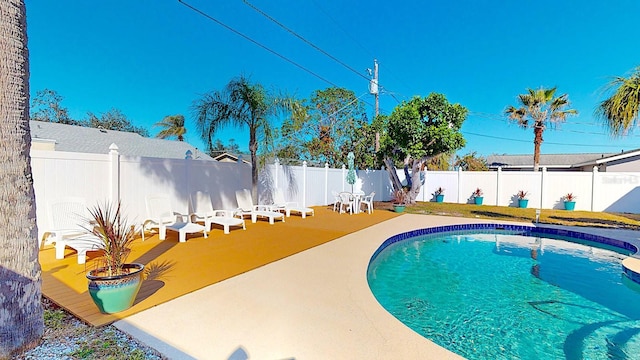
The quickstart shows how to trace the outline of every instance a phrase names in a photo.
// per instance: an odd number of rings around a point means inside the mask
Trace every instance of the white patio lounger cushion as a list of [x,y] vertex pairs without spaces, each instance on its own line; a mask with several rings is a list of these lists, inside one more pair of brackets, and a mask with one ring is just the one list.
[[291,212],[300,213],[302,218],[306,218],[306,214],[314,215],[314,211],[312,208],[304,207],[300,206],[298,202],[289,202],[285,200],[284,195],[280,189],[276,189],[274,193],[274,203],[277,209],[284,211],[287,217],[290,217]]
[[230,226],[240,226],[246,230],[245,222],[241,214],[238,214],[236,210],[214,210],[209,193],[198,191],[190,195],[190,217],[191,221],[203,221],[207,231],[211,231],[212,224],[216,224],[222,226],[225,234],[229,234]]
[[242,216],[250,215],[253,223],[256,222],[258,217],[268,218],[270,224],[274,224],[274,219],[279,219],[285,222],[285,214],[281,213],[277,211],[273,211],[273,207],[266,205],[253,205],[253,203],[250,191],[248,189],[236,190],[236,199]]
[[159,233],[160,240],[166,240],[166,230],[175,231],[179,233],[179,242],[185,242],[187,233],[203,232],[205,239],[207,235],[205,227],[201,225],[182,221],[185,216],[177,212],[172,211],[170,201],[168,197],[163,195],[150,195],[146,197],[146,205],[148,217],[143,223],[142,228],[143,240],[144,242],[144,233],[146,229],[150,229],[157,228]]

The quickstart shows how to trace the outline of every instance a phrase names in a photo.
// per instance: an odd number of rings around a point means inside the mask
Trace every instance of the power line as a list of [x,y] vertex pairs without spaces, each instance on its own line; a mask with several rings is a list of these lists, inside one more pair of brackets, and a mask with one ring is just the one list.
[[[299,68],[308,73],[329,84],[334,87],[338,88],[341,87],[316,73],[297,63],[283,55],[273,50],[244,34],[223,23],[217,19],[201,10],[187,3],[182,0],[177,1],[189,8],[195,12],[212,21],[222,26],[228,30],[238,35],[256,45],[262,48]],[[365,100],[361,100],[366,104],[373,107],[373,104]],[[366,76],[365,79],[370,80]]]
[[[360,72],[350,66],[321,48],[305,38],[271,16],[248,1],[247,0],[243,0],[244,3],[251,8],[274,23],[316,50],[326,56],[333,60],[342,66],[368,81],[372,80],[365,76]],[[392,92],[386,92],[390,94],[399,104],[400,102]],[[378,84],[381,89],[383,88],[382,85]]]
[[[501,137],[493,136],[464,131],[460,131],[464,134],[467,134],[482,137],[501,140],[506,141],[518,142],[527,143],[531,143],[531,140],[523,140]],[[591,144],[561,143],[549,142],[545,141],[544,144],[555,145],[579,146],[584,147],[592,147],[596,146],[601,147],[607,147],[620,148],[620,145],[603,145]]]
[[331,59],[335,61],[344,67],[353,72],[357,75],[364,78],[365,80],[370,81],[370,79],[362,74],[362,73],[354,69],[348,65],[314,44],[313,43],[297,33],[266,13],[252,4],[248,0],[243,0],[243,2],[255,11],[265,17],[279,26],[284,29],[291,34]]
[[182,0],[177,1],[195,12],[212,21],[222,26],[228,30],[238,35],[273,54],[297,67],[302,70],[333,86],[338,87],[337,85],[314,72],[301,65],[273,50],[244,34],[234,29],[218,20],[210,15],[191,5],[187,3]]

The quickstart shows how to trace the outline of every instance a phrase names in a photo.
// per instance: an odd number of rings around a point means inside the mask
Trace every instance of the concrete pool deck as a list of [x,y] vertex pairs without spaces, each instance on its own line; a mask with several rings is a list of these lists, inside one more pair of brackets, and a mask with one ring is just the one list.
[[[210,286],[118,321],[114,325],[173,359],[226,359],[230,360],[267,359],[461,359],[461,357],[438,346],[409,329],[380,306],[368,287],[366,272],[372,254],[388,238],[399,233],[428,227],[468,223],[496,223],[489,220],[405,214]],[[639,244],[640,233],[635,231],[582,228],[571,228],[576,231],[593,233]]]

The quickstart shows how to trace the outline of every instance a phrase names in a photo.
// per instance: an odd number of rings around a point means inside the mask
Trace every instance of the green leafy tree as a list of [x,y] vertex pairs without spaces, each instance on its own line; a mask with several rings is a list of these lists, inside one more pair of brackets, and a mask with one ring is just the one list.
[[239,145],[235,141],[235,139],[231,138],[226,145],[219,139],[215,139],[212,143],[209,152],[210,156],[215,157],[220,155],[224,153],[236,154],[240,154]]
[[80,122],[70,119],[67,108],[62,106],[61,103],[64,98],[55,91],[48,89],[44,89],[36,92],[36,94],[31,103],[31,119],[34,120],[48,122],[55,122],[65,124],[76,125]]
[[620,136],[626,132],[632,127],[637,126],[640,106],[640,66],[638,66],[629,77],[616,77],[607,85],[607,89],[613,91],[613,95],[601,102],[596,111],[596,116],[603,120],[605,124],[610,130],[612,135],[616,137]]
[[303,157],[308,161],[319,163],[327,163],[331,166],[339,166],[347,163],[347,154],[352,150],[356,155],[355,163],[357,167],[363,167],[365,158],[364,152],[374,153],[361,144],[366,134],[367,119],[365,114],[364,103],[358,99],[353,91],[342,88],[331,87],[324,90],[315,90],[308,100],[303,101],[297,112],[283,122],[281,129],[281,140],[278,156],[282,158],[289,156]]
[[449,153],[444,153],[431,157],[425,162],[425,165],[428,170],[439,171],[446,171],[450,170],[451,166],[450,166],[452,155]]
[[0,88],[2,92],[0,99],[0,134],[3,144],[0,150],[0,217],[2,221],[0,231],[0,358],[7,359],[20,352],[36,346],[44,332],[43,310],[41,302],[41,269],[38,259],[38,241],[36,221],[36,206],[30,157],[31,138],[29,124],[29,56],[27,42],[26,8],[23,0],[0,0],[0,11],[2,18],[0,25]]
[[119,109],[113,108],[104,113],[99,117],[91,112],[87,113],[88,119],[84,121],[84,125],[89,127],[120,131],[137,133],[144,137],[149,137],[149,133],[148,130],[142,127],[137,127],[132,124],[126,116]]
[[466,154],[461,157],[456,155],[456,159],[454,163],[454,166],[459,168],[465,171],[485,171],[489,170],[486,158],[478,156],[476,152],[472,152]]
[[527,89],[527,93],[518,95],[519,105],[517,108],[511,105],[504,111],[506,115],[524,129],[533,128],[534,132],[534,171],[538,171],[540,159],[540,148],[543,141],[543,133],[548,124],[557,124],[565,121],[567,116],[577,114],[576,109],[565,109],[570,105],[567,93],[555,98],[556,87],[549,89],[542,88],[535,90],[531,89]]
[[275,95],[267,92],[261,84],[251,82],[246,77],[242,76],[231,80],[222,91],[214,90],[194,102],[192,107],[201,136],[210,149],[213,145],[213,137],[222,127],[233,126],[240,128],[246,127],[249,131],[249,149],[252,167],[252,196],[255,202],[258,198],[257,186],[258,182],[258,150],[261,143],[267,152],[272,145],[272,127],[269,120],[281,113],[292,109],[294,102],[288,97]]
[[453,152],[463,147],[465,142],[460,130],[468,112],[466,108],[459,104],[451,104],[443,94],[431,93],[425,98],[415,97],[409,101],[398,105],[384,122],[387,128],[382,132],[380,154],[383,158],[391,179],[395,191],[402,189],[402,185],[396,173],[396,164],[402,164],[410,188],[409,195],[413,203],[421,188],[420,172],[424,170],[425,164],[430,158],[440,154]]
[[163,128],[155,137],[162,139],[175,138],[179,141],[184,141],[184,135],[186,134],[187,130],[185,126],[185,119],[183,115],[179,114],[177,115],[165,116],[162,121],[161,121],[153,125],[155,126]]

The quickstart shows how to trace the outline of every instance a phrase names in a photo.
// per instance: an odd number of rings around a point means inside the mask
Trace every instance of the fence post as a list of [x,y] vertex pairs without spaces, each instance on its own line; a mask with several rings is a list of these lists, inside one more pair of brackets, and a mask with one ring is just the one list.
[[119,161],[119,156],[118,147],[114,142],[109,146],[110,174],[110,187],[109,192],[110,200],[112,203],[120,200],[120,175],[119,168],[120,170]]
[[303,161],[303,185],[302,183],[303,189],[303,196],[302,207],[305,208],[306,206],[306,190],[307,180],[306,182],[307,174],[307,162],[305,161]]
[[[191,203],[189,198],[191,191],[191,168],[192,164],[193,154],[191,150],[187,150],[185,153],[185,179],[186,185],[185,187],[186,191],[185,193],[186,199],[179,199],[187,204],[187,213],[190,213],[192,209],[190,209]],[[184,212],[184,209],[179,210]],[[183,201],[186,200],[186,202]]]
[[537,208],[542,209],[544,205],[545,193],[545,180],[547,173],[547,167],[542,166],[542,170],[541,174],[540,193],[540,204]]
[[324,191],[324,196],[325,202],[324,200],[324,205],[328,205],[329,204],[328,199],[328,179],[329,165],[327,161],[325,164],[325,172]]
[[502,168],[503,167],[499,166],[496,173],[496,206],[501,206],[499,199],[500,199],[500,187]]
[[592,183],[591,196],[591,200],[590,211],[594,211],[595,205],[595,196],[597,192],[596,191],[596,185],[597,183],[596,179],[598,175],[598,166],[594,166],[593,168],[592,175]]
[[341,191],[345,192],[345,183],[346,171],[346,167],[343,163],[342,168],[342,177],[341,181],[342,185],[342,189]]
[[462,168],[460,167],[458,167],[457,172],[457,179],[458,183],[457,190],[457,203],[461,203],[462,190],[461,187],[462,181],[461,183],[462,172]]
[[278,189],[279,166],[280,165],[279,160],[280,159],[276,157],[274,163],[275,168],[274,181],[274,185],[275,189]]

